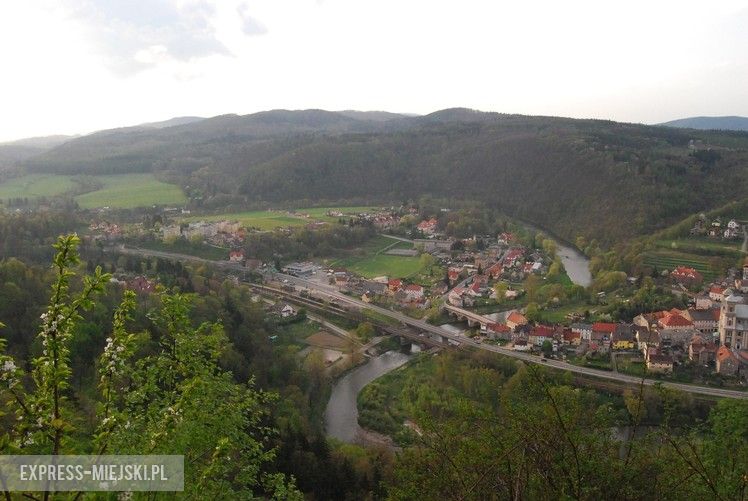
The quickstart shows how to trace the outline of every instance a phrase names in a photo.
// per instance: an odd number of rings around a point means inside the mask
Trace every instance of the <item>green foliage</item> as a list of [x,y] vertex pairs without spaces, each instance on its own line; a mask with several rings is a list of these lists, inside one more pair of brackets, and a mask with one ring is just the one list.
[[[228,118],[220,117],[186,125],[132,134],[127,132],[85,136],[25,162],[33,172],[104,174],[158,172],[190,189],[204,207],[244,206],[250,201],[319,205],[344,198],[358,200],[359,205],[378,200],[400,200],[428,195],[475,200],[501,206],[506,212],[534,222],[571,241],[582,233],[586,238],[608,243],[662,228],[697,210],[711,207],[716,200],[741,198],[747,190],[745,170],[748,141],[744,134],[713,131],[694,131],[601,121],[491,114],[456,114],[448,110],[427,117],[401,118],[383,124],[319,111],[291,112],[268,121],[267,114]],[[479,218],[466,225],[446,219],[443,225],[449,234],[467,236],[483,227]],[[687,146],[690,139],[702,140],[720,153],[691,153]]]
[[0,440],[3,453],[61,454],[87,451],[87,444],[76,439],[88,432],[94,437],[91,453],[134,454],[184,454],[187,471],[185,495],[189,497],[224,494],[247,498],[256,493],[281,499],[300,499],[301,495],[281,474],[268,472],[265,467],[274,460],[274,450],[268,446],[273,433],[264,423],[268,405],[276,397],[255,389],[251,381],[237,383],[230,373],[220,367],[220,358],[230,346],[221,324],[205,322],[193,328],[189,315],[192,307],[190,297],[180,294],[161,294],[161,307],[150,314],[159,348],[137,359],[135,353],[151,344],[146,339],[127,332],[126,325],[135,306],[134,294],[128,291],[114,314],[112,333],[99,360],[99,396],[95,420],[91,429],[81,428],[78,411],[69,398],[71,391],[70,344],[82,311],[93,309],[95,296],[102,292],[110,277],[97,267],[93,275],[82,277],[79,293],[71,293],[71,282],[76,276],[74,269],[79,263],[77,235],[60,237],[53,262],[56,278],[53,284],[50,304],[42,317],[42,326],[38,338],[43,351],[32,360],[31,387],[27,390],[21,382],[25,374],[12,357],[4,353],[6,341],[0,342],[0,400],[18,417]]
[[[408,416],[418,428],[414,446],[406,449],[398,459],[394,478],[388,486],[391,499],[581,499],[741,499],[746,489],[745,471],[748,466],[748,404],[742,400],[722,400],[712,409],[708,425],[691,433],[683,432],[684,423],[694,423],[687,416],[694,403],[678,394],[658,389],[650,390],[643,387],[627,393],[617,407],[594,393],[570,386],[570,378],[556,378],[537,367],[523,365],[507,379],[494,382],[484,379],[473,382],[488,393],[455,391],[456,383],[445,389],[440,387],[440,375],[448,382],[462,372],[452,366],[446,373],[437,372],[429,384],[420,384],[417,392],[408,394]],[[641,433],[642,424],[659,420],[663,423],[648,433]]]

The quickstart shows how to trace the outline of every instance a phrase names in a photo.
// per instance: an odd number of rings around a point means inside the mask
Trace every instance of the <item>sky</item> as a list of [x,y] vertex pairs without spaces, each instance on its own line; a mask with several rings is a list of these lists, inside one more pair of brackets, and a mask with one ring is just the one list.
[[244,114],[271,109],[379,110],[423,114],[450,107],[465,107],[489,111],[655,123],[690,116],[748,115],[748,0],[678,1],[592,1],[295,0],[1,0],[0,5],[0,141],[55,134],[77,134],[188,115],[211,116],[229,113]]

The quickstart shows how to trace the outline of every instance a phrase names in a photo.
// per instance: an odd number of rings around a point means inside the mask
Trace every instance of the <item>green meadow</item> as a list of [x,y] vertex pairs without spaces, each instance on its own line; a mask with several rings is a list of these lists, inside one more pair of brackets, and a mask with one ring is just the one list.
[[177,205],[185,203],[187,199],[179,186],[157,180],[153,174],[148,173],[144,174],[132,174],[95,176],[95,180],[102,182],[103,188],[74,197],[76,201],[82,208],[97,208],[101,207],[122,208],[130,208],[154,205]]
[[47,174],[33,174],[16,178],[0,183],[0,200],[11,198],[26,198],[51,197],[64,194],[77,186],[72,176]]
[[[101,188],[75,197],[76,202],[83,208],[111,207],[116,208],[132,208],[142,206],[183,204],[187,199],[179,186],[158,181],[152,173],[139,174],[108,175],[100,176],[86,176],[102,184]],[[59,196],[81,188],[75,176],[48,174],[33,174],[16,178],[0,183],[0,200],[12,198],[34,198]]]
[[223,220],[240,222],[244,227],[257,229],[265,231],[285,227],[303,226],[314,220],[289,215],[283,211],[268,211],[252,211],[203,216],[195,216],[183,219],[186,221],[221,221]]

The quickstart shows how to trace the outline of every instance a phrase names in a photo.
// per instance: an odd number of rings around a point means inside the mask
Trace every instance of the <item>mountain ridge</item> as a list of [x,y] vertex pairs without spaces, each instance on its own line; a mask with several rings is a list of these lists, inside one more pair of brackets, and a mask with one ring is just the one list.
[[734,116],[697,116],[673,120],[658,124],[660,126],[680,128],[687,128],[701,130],[723,130],[748,131],[748,117]]
[[[225,115],[159,129],[149,128],[114,129],[79,138],[22,160],[27,171],[73,174],[106,174],[148,171],[187,187],[207,208],[238,207],[259,203],[284,206],[347,199],[392,200],[416,199],[424,195],[481,201],[550,230],[571,242],[579,235],[609,243],[656,230],[698,210],[708,209],[720,200],[740,198],[748,191],[748,132],[699,131],[598,120],[488,113],[464,108],[450,108],[422,116],[354,114],[321,110],[272,110],[246,115]],[[702,155],[689,146],[693,138],[711,153]]]

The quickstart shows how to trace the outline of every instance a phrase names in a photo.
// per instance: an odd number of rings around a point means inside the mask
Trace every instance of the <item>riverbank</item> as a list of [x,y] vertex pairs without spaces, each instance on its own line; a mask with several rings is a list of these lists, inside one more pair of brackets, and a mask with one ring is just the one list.
[[400,352],[389,351],[372,359],[368,362],[344,375],[333,386],[324,417],[326,434],[331,437],[347,443],[358,443],[365,442],[381,445],[392,445],[390,437],[380,436],[363,429],[358,423],[358,395],[364,387],[376,379],[402,366],[410,360],[412,356]]

